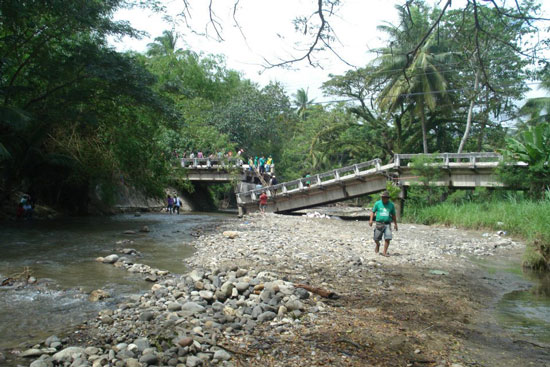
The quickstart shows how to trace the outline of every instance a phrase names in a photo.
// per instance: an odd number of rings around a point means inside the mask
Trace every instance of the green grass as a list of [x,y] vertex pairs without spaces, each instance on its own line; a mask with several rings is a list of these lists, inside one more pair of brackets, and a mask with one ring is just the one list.
[[474,229],[504,230],[509,234],[518,236],[527,241],[528,245],[523,258],[524,266],[541,269],[549,265],[535,249],[538,245],[546,255],[550,256],[550,200],[538,201],[521,200],[521,201],[504,199],[499,201],[495,200],[479,203],[469,203],[455,204],[446,202],[429,207],[415,208],[406,208],[404,217],[404,221],[426,224],[436,224],[452,225],[463,228]]

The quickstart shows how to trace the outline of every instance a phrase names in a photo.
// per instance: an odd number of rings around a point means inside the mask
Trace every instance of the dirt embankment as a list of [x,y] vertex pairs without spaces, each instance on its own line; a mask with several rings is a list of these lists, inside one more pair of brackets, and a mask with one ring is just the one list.
[[492,304],[503,289],[468,259],[472,257],[515,256],[520,253],[523,245],[505,237],[455,229],[402,224],[394,235],[388,258],[374,254],[371,230],[366,222],[271,215],[253,215],[225,225],[225,229],[238,232],[233,240],[219,233],[201,237],[195,244],[198,254],[189,260],[189,265],[209,268],[235,266],[272,271],[294,283],[306,283],[336,292],[340,299],[317,299],[327,306],[323,310],[297,324],[282,328],[276,323],[260,325],[254,335],[232,338],[235,347],[244,353],[236,356],[246,365],[255,366],[323,366],[514,366],[525,365],[550,366],[548,350],[506,333],[497,326],[491,311]]

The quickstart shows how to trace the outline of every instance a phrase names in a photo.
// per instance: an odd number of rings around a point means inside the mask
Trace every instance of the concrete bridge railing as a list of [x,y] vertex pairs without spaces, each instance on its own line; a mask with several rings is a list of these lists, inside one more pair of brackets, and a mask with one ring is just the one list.
[[269,197],[282,196],[286,197],[295,193],[303,192],[314,189],[323,190],[327,186],[342,183],[352,180],[361,180],[361,178],[374,173],[379,173],[389,167],[382,167],[380,158],[333,170],[327,172],[306,177],[271,186],[261,188],[245,192],[237,193],[237,202],[243,204],[257,201],[263,191]]
[[498,165],[503,159],[501,154],[490,152],[482,152],[478,153],[452,153],[430,154],[394,154],[394,163],[396,167],[400,167],[405,166],[405,162],[410,161],[418,157],[426,156],[433,159],[435,165],[446,167],[458,166],[459,167],[466,165],[476,166],[479,163],[491,163],[491,165]]
[[234,158],[227,158],[221,157],[223,158],[181,158],[179,161],[181,167],[188,168],[208,168],[231,167],[238,167],[249,166],[244,164],[244,160],[238,157]]

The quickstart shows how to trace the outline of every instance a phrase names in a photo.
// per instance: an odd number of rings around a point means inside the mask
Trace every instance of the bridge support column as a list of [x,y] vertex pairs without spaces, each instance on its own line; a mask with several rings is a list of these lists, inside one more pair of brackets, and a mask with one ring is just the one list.
[[407,193],[407,189],[405,186],[401,186],[401,190],[397,199],[396,200],[395,204],[397,217],[397,220],[400,221],[404,211],[405,204]]

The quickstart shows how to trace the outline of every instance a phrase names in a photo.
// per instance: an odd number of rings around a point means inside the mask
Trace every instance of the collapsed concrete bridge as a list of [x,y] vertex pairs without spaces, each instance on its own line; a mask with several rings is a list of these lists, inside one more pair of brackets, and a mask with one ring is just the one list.
[[[237,202],[240,214],[250,211],[258,211],[258,200],[261,193],[265,192],[268,197],[267,212],[289,212],[350,199],[359,196],[376,193],[385,190],[388,181],[395,182],[403,188],[401,195],[405,196],[405,187],[421,183],[421,177],[415,176],[409,161],[423,154],[396,154],[392,163],[384,165],[377,159],[341,168],[280,184],[237,193]],[[501,155],[494,153],[466,153],[462,154],[444,153],[445,154],[428,155],[436,161],[431,164],[440,172],[430,180],[430,185],[445,186],[456,188],[467,189],[478,187],[503,187],[495,172],[502,159]]]
[[[379,158],[303,178],[268,186],[265,179],[256,168],[251,167],[238,158],[227,159],[197,158],[182,159],[181,163],[187,179],[193,182],[218,183],[231,182],[236,183],[237,204],[240,214],[258,210],[258,200],[263,191],[268,197],[267,212],[288,212],[328,204],[382,191],[386,189],[387,182],[392,181],[402,187],[403,198],[407,187],[421,183],[421,177],[414,175],[410,161],[424,154],[396,154],[392,163],[383,165]],[[469,189],[477,187],[503,187],[495,171],[502,160],[501,154],[481,152],[483,153],[449,153],[426,155],[435,161],[429,164],[438,169],[438,173],[429,180],[431,185],[451,187],[461,189]]]

